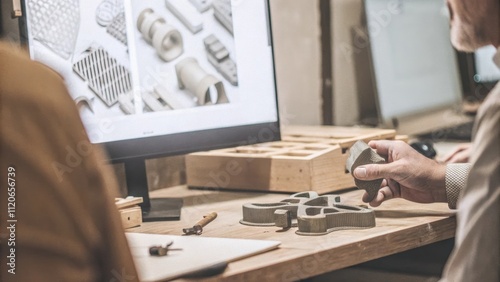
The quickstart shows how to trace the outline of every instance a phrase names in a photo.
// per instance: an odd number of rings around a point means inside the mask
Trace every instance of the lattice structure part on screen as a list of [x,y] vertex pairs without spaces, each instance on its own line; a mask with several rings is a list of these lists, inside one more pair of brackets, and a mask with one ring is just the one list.
[[30,27],[32,31],[34,38],[43,44],[55,53],[65,59],[67,59],[73,54],[79,30],[80,21],[79,0],[30,0],[28,2]]
[[123,66],[118,63],[115,59],[110,56],[108,52],[101,48],[95,48],[88,55],[73,65],[73,70],[84,79],[95,94],[101,98],[106,105],[110,107],[117,102],[120,95],[126,93],[131,90],[131,80],[129,71]]
[[107,26],[106,31],[115,38],[119,41],[126,45],[127,45],[127,35],[126,30],[125,13],[121,12],[113,19],[111,23]]

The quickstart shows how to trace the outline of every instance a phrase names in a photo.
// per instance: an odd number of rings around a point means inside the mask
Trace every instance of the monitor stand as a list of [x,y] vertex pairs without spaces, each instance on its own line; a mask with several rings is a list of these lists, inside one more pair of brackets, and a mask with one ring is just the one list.
[[129,159],[124,161],[127,187],[129,196],[139,197],[143,197],[143,203],[141,204],[143,221],[145,222],[156,221],[179,220],[183,202],[183,198],[156,198],[150,199],[149,194],[146,170],[145,159],[141,158]]

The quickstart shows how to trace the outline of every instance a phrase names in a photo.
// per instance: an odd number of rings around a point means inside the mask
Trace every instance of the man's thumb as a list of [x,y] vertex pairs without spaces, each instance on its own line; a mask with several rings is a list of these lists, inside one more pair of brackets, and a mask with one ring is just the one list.
[[370,164],[368,165],[363,165],[356,168],[353,173],[354,177],[355,177],[360,180],[373,180],[383,178],[390,178],[391,170],[392,167],[391,164]]

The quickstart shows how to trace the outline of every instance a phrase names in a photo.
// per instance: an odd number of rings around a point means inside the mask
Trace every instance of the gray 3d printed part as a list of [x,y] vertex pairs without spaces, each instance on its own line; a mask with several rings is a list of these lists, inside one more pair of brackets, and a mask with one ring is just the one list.
[[100,97],[107,106],[109,107],[118,102],[118,96],[131,90],[131,80],[129,71],[123,66],[117,63],[117,61],[108,54],[108,52],[101,48],[96,49],[91,49],[90,53],[82,59],[76,62],[73,66],[73,70],[88,83],[88,85],[96,95]]
[[[346,165],[348,171],[352,174],[355,169],[359,166],[369,164],[376,164],[385,163],[385,159],[380,156],[373,150],[363,141],[359,140],[349,149],[350,155],[347,160]],[[372,201],[376,196],[383,180],[384,179],[379,179],[371,181],[365,181],[354,178],[356,186],[360,189],[364,189],[368,194],[368,201]]]
[[79,0],[28,0],[30,27],[32,30],[33,37],[62,58],[67,59],[73,54],[78,34],[80,22]]
[[214,11],[214,15],[217,20],[232,34],[233,34],[232,12],[231,7],[231,0],[213,0],[213,4],[212,4]]
[[210,0],[189,0],[192,5],[195,6],[198,11],[198,12],[202,13],[210,9],[211,5],[211,4]]
[[184,51],[182,34],[177,29],[170,25],[161,17],[149,8],[142,11],[139,16],[137,22],[137,27],[143,36],[143,38],[155,48],[159,56],[164,60],[168,62],[173,60],[180,56]]
[[290,210],[286,210],[281,209],[274,211],[274,221],[276,226],[278,227],[282,227],[283,229],[287,229],[291,227],[292,227],[292,213]]
[[[291,212],[291,225],[296,227],[297,223],[296,219],[297,217],[297,212],[299,204],[300,204],[318,196],[317,192],[303,192],[294,194],[287,198],[279,202],[271,203],[251,203],[243,205],[243,217],[240,221],[241,224],[253,226],[275,226],[276,224],[275,220],[279,220],[281,222],[279,213],[277,214],[275,219],[275,212],[278,210],[286,210]],[[289,228],[290,227],[279,224],[279,227]]]
[[98,6],[96,9],[96,20],[98,24],[104,27],[105,27],[112,23],[112,22],[117,15],[124,12],[124,9],[123,0],[103,0]]
[[349,229],[369,228],[375,226],[375,215],[372,209],[363,207],[341,204],[340,196],[336,195],[326,195],[320,196],[315,192],[303,192],[294,194],[280,202],[272,203],[256,203],[243,205],[243,217],[240,221],[241,224],[253,226],[275,226],[280,227],[284,230],[297,226],[296,234],[301,235],[324,235],[336,230]]
[[124,113],[128,115],[135,114],[134,99],[133,93],[131,90],[130,92],[120,95],[118,99],[120,108]]
[[201,16],[194,7],[185,0],[166,0],[166,5],[168,9],[193,33],[197,33],[203,29],[203,22]]
[[126,13],[122,12],[117,15],[107,27],[106,29],[107,33],[111,35],[119,41],[126,45],[127,45],[127,36],[126,29],[125,14]]
[[209,61],[225,79],[229,81],[232,85],[236,86],[238,85],[238,81],[236,63],[230,58],[228,49],[219,41],[219,39],[212,34],[204,39],[204,43],[207,55]]
[[337,230],[352,229],[370,228],[375,226],[375,215],[372,209],[355,206],[339,204],[335,204],[329,207],[308,207],[304,205],[299,207],[297,218],[298,226],[297,235],[324,235]]
[[182,89],[186,88],[198,98],[198,105],[206,105],[228,103],[229,101],[226,95],[223,83],[217,78],[203,70],[196,59],[191,57],[187,57],[175,65],[179,88]]

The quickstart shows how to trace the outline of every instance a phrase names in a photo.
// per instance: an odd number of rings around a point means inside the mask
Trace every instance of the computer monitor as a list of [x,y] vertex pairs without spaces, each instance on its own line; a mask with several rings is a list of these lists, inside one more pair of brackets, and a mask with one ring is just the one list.
[[51,66],[63,76],[72,97],[79,107],[83,122],[92,143],[104,145],[111,161],[124,163],[129,195],[144,197],[144,220],[168,219],[171,215],[163,213],[170,206],[162,206],[162,200],[149,198],[145,166],[145,159],[246,144],[279,140],[280,136],[269,7],[269,1],[191,0],[24,0],[25,31],[32,58]]
[[464,93],[464,99],[468,102],[475,104],[478,104],[483,101],[486,96],[492,89],[500,79],[500,71],[493,61],[493,57],[496,51],[496,50],[492,45],[480,48],[473,53],[459,53],[459,57],[460,69],[463,83]]
[[407,0],[364,0],[366,21],[368,32],[372,71],[380,125],[395,128],[401,133],[412,134],[427,133],[440,128],[458,124],[467,118],[460,116],[462,97],[461,83],[456,55],[450,40],[449,19],[448,10],[444,1],[428,0],[411,1]]

